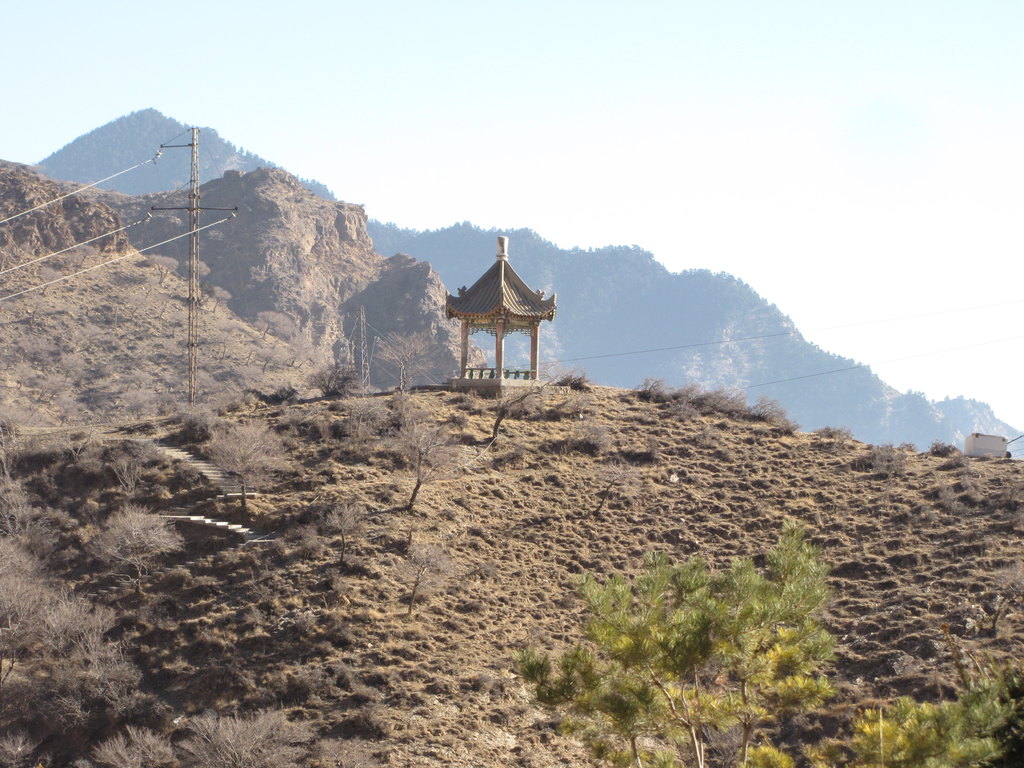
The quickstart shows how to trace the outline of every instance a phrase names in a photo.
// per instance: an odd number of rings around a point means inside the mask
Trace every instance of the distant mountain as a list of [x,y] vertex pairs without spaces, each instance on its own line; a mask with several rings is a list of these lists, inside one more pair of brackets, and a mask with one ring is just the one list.
[[[179,144],[189,142],[188,127],[154,109],[143,109],[118,118],[78,138],[40,162],[37,166],[49,177],[86,183],[98,180],[153,157],[162,143]],[[189,183],[190,174],[190,153],[186,148],[166,149],[157,161],[100,185],[103,189],[114,190],[133,195],[162,192],[177,189]],[[200,134],[200,176],[203,181],[221,177],[228,170],[251,171],[261,167],[278,167],[273,163],[223,140],[213,128],[202,128]],[[300,179],[307,189],[328,200],[336,199],[324,184],[314,180]]]
[[[743,388],[751,401],[762,395],[780,402],[805,431],[825,426],[847,427],[860,439],[871,443],[913,443],[925,449],[935,440],[959,443],[971,432],[1020,433],[994,416],[989,406],[962,398],[934,403],[917,393],[900,393],[855,361],[825,351],[805,340],[789,318],[735,276],[696,269],[672,274],[648,252],[635,246],[564,250],[527,229],[499,232],[510,236],[510,261],[532,287],[558,293],[558,314],[551,328],[542,330],[542,358],[562,360],[565,367],[582,367],[595,382],[622,387],[638,386],[647,378],[661,378],[674,387],[693,381],[705,387]],[[436,231],[414,231],[370,220],[368,230],[379,253],[402,252],[431,263],[451,290],[470,284],[492,263],[497,230],[486,231],[466,222]]]

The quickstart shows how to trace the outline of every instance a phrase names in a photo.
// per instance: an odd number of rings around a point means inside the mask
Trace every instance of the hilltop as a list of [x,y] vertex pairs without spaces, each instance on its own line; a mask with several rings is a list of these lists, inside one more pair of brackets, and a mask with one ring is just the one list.
[[827,426],[847,427],[860,439],[871,443],[910,442],[924,449],[935,440],[960,444],[970,432],[1015,435],[1021,432],[998,418],[987,404],[961,398],[932,402],[919,393],[897,391],[857,361],[826,351],[807,341],[786,314],[735,276],[698,269],[672,273],[643,248],[616,246],[585,250],[560,248],[529,229],[486,231],[467,222],[438,230],[416,231],[371,220],[367,226],[378,250],[385,253],[401,251],[432,264],[448,287],[471,284],[480,271],[480,255],[492,252],[495,233],[509,235],[511,260],[530,285],[559,295],[559,314],[545,338],[545,356],[585,369],[593,380],[613,386],[636,387],[650,376],[678,385],[694,382],[709,388],[724,387],[745,390],[752,402],[762,395],[779,401],[807,431]]
[[[237,500],[219,500],[189,466],[122,436],[102,441],[24,435],[11,473],[32,508],[26,518],[57,533],[43,539],[20,537],[47,563],[48,573],[83,599],[114,611],[110,638],[119,642],[140,683],[130,693],[96,692],[87,720],[75,720],[52,705],[55,680],[78,680],[73,660],[39,654],[19,666],[14,684],[0,687],[5,728],[27,730],[64,765],[134,722],[182,745],[200,713],[249,714],[270,707],[305,727],[299,764],[311,766],[545,766],[590,764],[576,744],[556,732],[554,719],[534,708],[513,670],[512,652],[527,645],[557,651],[580,638],[582,612],[572,584],[579,574],[635,573],[646,551],[663,551],[678,559],[698,554],[720,568],[731,558],[766,552],[787,517],[803,523],[832,570],[827,624],[839,642],[833,677],[840,695],[823,711],[788,725],[778,736],[791,747],[837,731],[855,708],[906,694],[931,699],[953,695],[955,674],[942,628],[946,623],[961,648],[998,659],[1019,658],[1024,644],[1020,555],[1024,486],[1016,463],[963,458],[951,447],[927,455],[861,444],[839,429],[799,434],[777,409],[749,410],[733,396],[691,389],[674,394],[655,387],[643,391],[552,388],[532,415],[506,421],[497,443],[489,444],[494,402],[449,392],[261,406],[150,428],[148,437],[212,458],[230,433],[269,447],[258,475],[262,491],[243,512]],[[139,594],[115,584],[89,545],[128,501],[163,511],[178,508],[239,523],[274,538],[231,548],[225,534],[177,523],[188,547],[164,557]],[[393,438],[410,422],[448,429],[458,446],[449,476],[424,486],[413,512],[405,512],[413,477]],[[424,546],[441,552],[439,575],[409,610],[412,562]],[[120,482],[112,468],[127,456],[142,468],[133,485]]]
[[[752,402],[762,395],[778,400],[806,430],[841,425],[869,443],[911,443],[923,449],[935,441],[960,444],[969,433],[1020,434],[983,403],[959,397],[933,402],[917,392],[898,392],[866,367],[808,342],[786,314],[735,276],[698,269],[672,273],[639,246],[561,249],[529,229],[511,230],[512,260],[530,285],[559,295],[559,315],[545,334],[543,357],[587,370],[593,381],[630,388],[650,378],[746,391]],[[314,346],[318,354],[344,359],[361,306],[366,310],[372,349],[374,336],[425,334],[433,339],[428,356],[436,362],[423,381],[443,382],[453,371],[456,345],[451,326],[440,315],[446,289],[471,284],[487,266],[496,233],[465,223],[426,233],[366,219],[362,207],[338,202],[318,185],[273,168],[274,164],[225,143],[213,129],[203,129],[200,159],[204,201],[209,205],[243,205],[245,216],[212,233],[206,260],[213,269],[207,281],[232,295],[231,308],[252,323],[261,311],[284,315],[285,337],[301,327],[301,344]],[[124,116],[77,139],[41,163],[50,175],[89,182],[147,159],[156,146],[187,130],[184,125],[150,108]],[[108,196],[105,200],[125,218],[141,215],[150,205],[181,206],[183,196],[165,192],[188,182],[187,151],[169,149],[158,162],[113,180],[104,187],[145,197]],[[182,226],[180,217],[164,214],[148,231],[164,234]],[[390,387],[396,378],[380,370],[374,384]],[[130,232],[136,246],[147,243],[143,229]],[[382,266],[376,253],[403,256]],[[304,198],[294,190],[302,185],[318,193]],[[179,260],[185,246],[168,248]]]
[[[153,158],[162,144],[187,144],[190,140],[189,127],[155,109],[147,108],[121,116],[75,139],[39,162],[38,168],[50,177],[83,183],[91,183]],[[156,162],[102,184],[101,188],[136,195],[174,190],[187,185],[190,177],[190,155],[188,149],[173,148],[165,150]],[[278,167],[272,162],[238,147],[221,137],[214,128],[200,128],[200,174],[203,179],[217,178],[232,170],[251,171],[263,167]],[[309,179],[302,179],[301,183],[312,192],[328,200],[334,200],[334,196],[323,183]]]

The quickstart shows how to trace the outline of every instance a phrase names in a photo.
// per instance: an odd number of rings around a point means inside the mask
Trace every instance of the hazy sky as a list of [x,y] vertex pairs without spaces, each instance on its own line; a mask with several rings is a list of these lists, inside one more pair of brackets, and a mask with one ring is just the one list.
[[922,391],[933,398],[962,395],[991,402],[1000,417],[1024,429],[1020,355],[1024,349],[1021,243],[1024,195],[1024,2],[889,0],[589,2],[250,2],[242,3],[49,2],[6,6],[0,38],[7,106],[0,127],[0,159],[34,163],[82,134],[127,112],[151,106],[185,123],[215,127],[222,136],[297,173],[324,181],[341,199],[365,204],[369,216],[408,227],[435,228],[466,220],[484,227],[529,227],[563,247],[637,243],[673,270],[703,268],[735,274],[790,316],[814,343],[867,364],[897,388]]

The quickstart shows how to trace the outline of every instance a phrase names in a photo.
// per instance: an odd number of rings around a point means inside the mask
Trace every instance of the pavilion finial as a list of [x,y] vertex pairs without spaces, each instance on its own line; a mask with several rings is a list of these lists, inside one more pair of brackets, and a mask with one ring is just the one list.
[[497,239],[497,260],[507,260],[508,256],[508,242],[509,238],[506,236],[499,236]]

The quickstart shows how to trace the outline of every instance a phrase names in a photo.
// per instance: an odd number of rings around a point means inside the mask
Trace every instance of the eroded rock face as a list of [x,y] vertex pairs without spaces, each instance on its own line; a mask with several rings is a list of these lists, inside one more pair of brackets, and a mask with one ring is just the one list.
[[[94,203],[82,195],[76,195],[0,225],[0,267],[14,265],[25,255],[39,256],[54,252],[114,230],[121,226],[117,213],[108,206]],[[0,219],[4,219],[56,198],[74,189],[78,185],[62,184],[46,178],[27,166],[0,161]],[[123,232],[95,241],[93,247],[104,253],[118,252],[127,247],[128,239]]]
[[[428,378],[444,379],[454,371],[458,350],[457,329],[443,317],[445,289],[429,265],[404,256],[386,260],[375,252],[366,228],[366,216],[362,206],[325,200],[307,191],[295,177],[282,170],[263,168],[249,173],[231,172],[202,186],[202,206],[239,209],[236,217],[202,233],[200,257],[211,269],[202,280],[229,292],[231,310],[275,334],[311,346],[324,358],[343,359],[361,305],[365,307],[371,334],[429,332],[434,363]],[[132,235],[136,246],[165,239],[183,231],[184,212],[157,212],[153,222]],[[136,197],[106,196],[128,219],[154,207],[184,206],[183,194]],[[187,240],[183,238],[160,250],[184,263],[187,256]],[[230,214],[218,211],[203,211],[202,223],[211,222]]]
[[[425,358],[437,362],[424,369],[423,378],[427,383],[442,383],[453,374],[459,342],[459,327],[457,322],[447,319],[443,312],[446,290],[438,275],[427,262],[420,262],[403,253],[384,260],[377,278],[343,304],[346,328],[356,328],[360,306],[365,308],[368,337],[386,339],[389,334],[405,335],[419,334],[430,341],[423,352]],[[386,367],[371,367],[371,376],[377,385],[390,386],[395,384],[393,372]],[[483,365],[483,354],[473,349],[475,355],[470,362],[474,365]]]

